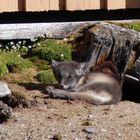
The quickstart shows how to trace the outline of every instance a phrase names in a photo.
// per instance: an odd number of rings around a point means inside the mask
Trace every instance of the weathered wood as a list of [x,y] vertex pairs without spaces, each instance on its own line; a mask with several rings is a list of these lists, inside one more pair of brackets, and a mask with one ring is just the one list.
[[0,24],[0,40],[15,39],[29,39],[33,40],[34,38],[39,36],[46,35],[47,37],[54,38],[66,38],[69,33],[79,29],[82,26],[86,24],[92,24],[96,22],[65,22],[63,23],[34,23],[16,24]]
[[127,66],[128,61],[133,47],[137,54],[140,47],[140,32],[123,28],[122,27],[111,24],[105,23],[100,23],[92,26],[88,26],[78,32],[78,33],[73,44],[74,45],[80,50],[79,56],[81,61],[86,61],[90,63],[90,66],[93,66],[101,64],[108,60],[111,60],[116,67],[121,79],[123,80],[125,72],[126,72]]

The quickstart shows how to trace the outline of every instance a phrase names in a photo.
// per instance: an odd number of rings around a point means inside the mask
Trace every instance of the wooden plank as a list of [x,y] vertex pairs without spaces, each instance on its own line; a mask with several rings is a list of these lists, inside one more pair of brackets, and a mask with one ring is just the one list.
[[90,0],[89,3],[89,9],[100,9],[101,7],[100,8],[101,4],[99,3],[103,3],[104,6],[104,0],[100,1],[101,0]]
[[100,0],[66,0],[66,10],[73,10],[71,11],[76,10],[81,10],[96,9],[100,9]]
[[82,0],[66,0],[66,10],[82,10]]
[[125,9],[126,7],[126,1],[128,0],[117,0],[117,3],[116,0],[107,0],[107,9]]
[[26,0],[26,11],[46,11],[44,10],[48,11],[50,8],[50,3],[49,2],[51,1],[47,0]]
[[55,10],[59,10],[59,0],[26,0],[26,11],[42,11]]
[[18,11],[18,0],[0,0],[0,12],[7,12]]
[[49,0],[50,2],[50,6],[49,10],[59,10],[59,0]]

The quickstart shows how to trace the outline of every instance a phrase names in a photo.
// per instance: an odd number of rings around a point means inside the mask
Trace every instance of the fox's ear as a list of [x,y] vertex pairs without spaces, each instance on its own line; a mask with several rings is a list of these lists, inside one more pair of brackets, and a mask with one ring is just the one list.
[[58,66],[58,62],[54,60],[52,60],[51,65],[53,67],[54,67]]

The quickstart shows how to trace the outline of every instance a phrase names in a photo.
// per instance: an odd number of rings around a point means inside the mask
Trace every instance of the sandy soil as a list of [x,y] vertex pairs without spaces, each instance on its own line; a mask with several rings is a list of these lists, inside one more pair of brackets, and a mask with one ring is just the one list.
[[123,101],[116,105],[97,106],[85,103],[78,101],[71,101],[61,100],[49,99],[39,90],[31,88],[30,90],[24,85],[17,85],[11,84],[10,87],[13,91],[16,89],[24,91],[28,95],[32,95],[36,101],[36,105],[31,106],[28,108],[24,108],[20,107],[13,109],[13,114],[12,118],[8,120],[9,121],[0,125],[0,140],[53,140],[51,139],[58,140],[140,140],[140,104],[128,101]]

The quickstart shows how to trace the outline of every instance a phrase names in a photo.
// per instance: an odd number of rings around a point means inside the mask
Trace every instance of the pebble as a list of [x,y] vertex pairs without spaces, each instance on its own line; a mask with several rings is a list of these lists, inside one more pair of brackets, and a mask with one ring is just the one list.
[[94,117],[93,115],[89,114],[88,116],[90,119]]
[[93,132],[93,128],[89,127],[87,127],[83,129],[83,131],[89,134],[92,134]]
[[102,127],[101,132],[107,132],[107,130],[103,128]]

